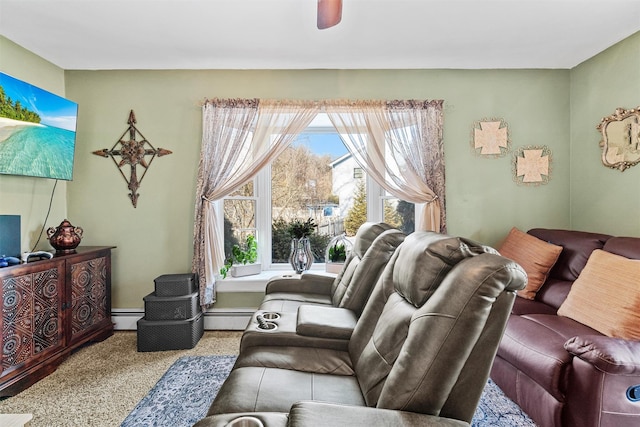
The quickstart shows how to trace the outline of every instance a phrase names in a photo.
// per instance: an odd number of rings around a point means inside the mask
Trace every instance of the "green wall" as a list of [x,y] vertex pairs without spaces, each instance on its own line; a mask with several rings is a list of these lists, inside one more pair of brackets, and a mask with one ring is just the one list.
[[596,129],[602,118],[613,114],[616,108],[632,109],[640,107],[640,32],[639,32],[574,68],[571,72],[571,101],[570,105],[571,119],[571,158],[570,162],[571,172],[571,224],[574,229],[590,230],[617,235],[640,236],[640,164],[623,172],[605,167],[601,161],[601,150],[599,146],[601,135]]
[[[21,215],[21,233],[22,251],[30,251],[37,242],[45,220],[55,181],[48,179],[0,175],[0,215]],[[0,71],[14,77],[61,96],[65,96],[65,80],[64,71],[58,67],[26,50],[0,35]],[[49,219],[45,227],[56,226],[67,216],[67,182],[59,181],[56,187],[52,203]],[[45,231],[36,248],[45,250],[50,249]]]
[[[56,225],[65,217],[85,229],[84,245],[114,245],[113,274],[113,308],[142,308],[142,297],[153,290],[153,279],[161,274],[189,271],[191,265],[195,174],[199,156],[201,125],[201,102],[208,97],[245,97],[311,99],[334,98],[389,99],[445,99],[444,132],[447,179],[448,231],[496,246],[512,226],[573,228],[623,235],[640,235],[640,197],[635,187],[640,167],[622,173],[601,166],[596,124],[617,107],[637,107],[640,82],[640,36],[636,34],[572,70],[309,70],[287,71],[266,70],[134,71],[63,71],[0,36],[0,70],[76,101],[80,104],[74,181],[58,186],[48,226]],[[532,188],[515,184],[512,177],[512,156],[495,159],[478,158],[470,147],[473,121],[494,117],[503,118],[509,126],[513,149],[529,145],[548,145],[553,155],[551,182]],[[137,209],[130,204],[126,184],[111,161],[91,154],[95,150],[111,147],[126,129],[129,110],[135,110],[138,128],[153,145],[174,151],[172,155],[156,159],[141,184]],[[0,176],[0,213],[19,213],[29,218],[24,234],[37,234],[46,213],[52,180]],[[225,294],[218,307],[242,306],[244,302],[240,294]],[[246,301],[247,307],[256,303],[253,294]]]
[[[201,131],[201,103],[207,97],[245,97],[310,99],[333,98],[369,99],[445,99],[444,129],[447,182],[448,231],[495,245],[513,225],[526,229],[534,226],[569,227],[569,70],[493,70],[474,71],[452,70],[401,70],[205,71],[66,71],[67,95],[80,103],[75,180],[69,184],[69,219],[85,229],[84,244],[106,244],[119,246],[114,252],[113,301],[116,308],[141,307],[142,297],[153,290],[153,278],[161,274],[188,271],[191,263],[195,176],[199,155]],[[514,147],[546,143],[553,151],[554,169],[549,185],[534,187],[517,186],[512,179],[512,156],[490,159],[477,157],[472,150],[471,134],[474,121],[493,117],[504,118],[509,125]],[[96,150],[112,146],[127,127],[126,121],[131,108],[136,112],[138,128],[154,146],[173,150],[172,155],[156,159],[141,185],[138,207],[134,209],[128,198],[126,184],[111,161],[91,154]]]

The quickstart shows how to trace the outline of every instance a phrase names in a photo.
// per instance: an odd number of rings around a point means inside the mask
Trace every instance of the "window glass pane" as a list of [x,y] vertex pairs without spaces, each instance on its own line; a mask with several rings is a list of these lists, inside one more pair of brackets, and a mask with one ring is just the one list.
[[250,197],[254,196],[254,183],[255,182],[251,181],[249,182],[243,186],[237,189],[228,196],[230,197],[238,196],[245,197]]
[[409,234],[415,231],[415,204],[395,198],[383,198],[383,221],[399,229],[405,233]]
[[224,199],[224,240],[225,258],[230,256],[233,245],[237,244],[243,248],[246,242],[246,237],[250,234],[256,236],[255,214],[256,208],[256,201],[252,199]]
[[346,211],[345,214],[344,225],[347,236],[354,236],[361,225],[367,221],[367,205],[366,182],[365,174],[362,179],[352,179],[351,182],[343,183],[341,185],[348,187],[344,193],[345,195],[344,206],[342,196],[340,200],[341,206]]
[[340,197],[335,193],[334,162],[348,152],[337,133],[321,133],[304,133],[274,161],[271,168],[272,216],[272,263],[287,263],[291,245],[291,237],[287,231],[292,221],[297,220],[304,222],[311,218],[317,226],[309,237],[314,255],[314,262],[320,263],[325,262],[325,250],[330,240],[335,236],[342,233],[344,228]]

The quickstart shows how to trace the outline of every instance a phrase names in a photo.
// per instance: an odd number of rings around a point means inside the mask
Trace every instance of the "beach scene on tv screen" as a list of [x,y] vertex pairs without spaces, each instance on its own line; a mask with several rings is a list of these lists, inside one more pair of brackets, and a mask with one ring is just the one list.
[[77,104],[64,98],[2,73],[0,73],[0,173],[4,174],[32,176],[68,180],[72,180],[75,142],[76,136]]

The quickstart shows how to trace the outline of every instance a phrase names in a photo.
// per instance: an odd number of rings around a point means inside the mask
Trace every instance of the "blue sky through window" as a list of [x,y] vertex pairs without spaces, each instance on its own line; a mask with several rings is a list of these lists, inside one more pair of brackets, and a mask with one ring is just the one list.
[[337,133],[301,133],[293,144],[296,145],[307,145],[313,153],[320,155],[329,154],[332,161],[342,156],[347,153],[346,147]]

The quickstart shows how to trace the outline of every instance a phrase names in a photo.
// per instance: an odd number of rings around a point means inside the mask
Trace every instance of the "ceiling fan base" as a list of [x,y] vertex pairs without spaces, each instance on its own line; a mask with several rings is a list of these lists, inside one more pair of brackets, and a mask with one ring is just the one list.
[[317,29],[326,29],[334,26],[341,22],[342,14],[342,0],[318,0],[317,5]]

